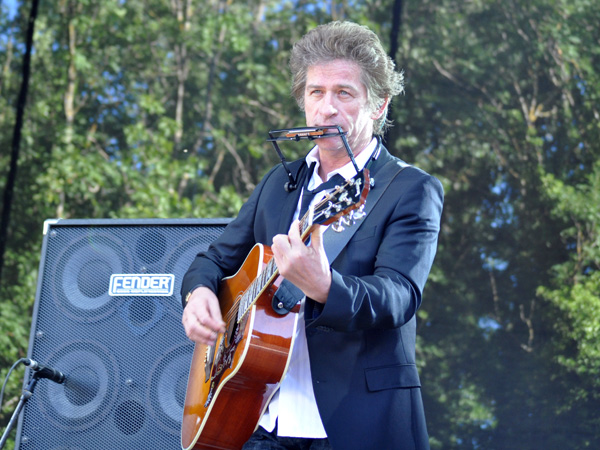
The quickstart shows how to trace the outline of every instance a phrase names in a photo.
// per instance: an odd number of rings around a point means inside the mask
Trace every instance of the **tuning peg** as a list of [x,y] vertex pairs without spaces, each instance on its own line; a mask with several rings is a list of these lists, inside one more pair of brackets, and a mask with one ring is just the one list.
[[345,230],[345,228],[341,223],[341,221],[335,221],[331,226],[334,231],[339,233]]
[[361,205],[361,207],[354,211],[353,212],[353,216],[352,216],[354,220],[362,220],[366,215],[366,213],[364,211],[364,205]]
[[333,210],[334,210],[337,212],[341,211],[342,207],[340,204],[334,204],[333,202],[329,202],[328,207],[328,209]]
[[351,220],[346,216],[341,216],[339,220],[340,225],[344,225],[347,226],[351,225]]
[[344,203],[348,206],[352,205],[353,201],[348,195],[347,191],[340,195],[339,199],[339,203]]
[[355,215],[355,211],[353,209],[347,216],[350,222],[351,226],[354,226],[356,224],[356,220],[354,216]]

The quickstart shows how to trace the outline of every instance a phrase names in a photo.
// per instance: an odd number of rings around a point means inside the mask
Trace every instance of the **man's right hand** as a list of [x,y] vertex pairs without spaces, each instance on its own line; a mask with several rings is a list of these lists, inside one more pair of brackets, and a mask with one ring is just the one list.
[[225,324],[223,321],[218,299],[214,293],[207,287],[198,287],[192,293],[188,300],[183,312],[182,321],[186,334],[188,338],[198,343],[209,345],[214,345],[216,340],[217,334],[225,332]]

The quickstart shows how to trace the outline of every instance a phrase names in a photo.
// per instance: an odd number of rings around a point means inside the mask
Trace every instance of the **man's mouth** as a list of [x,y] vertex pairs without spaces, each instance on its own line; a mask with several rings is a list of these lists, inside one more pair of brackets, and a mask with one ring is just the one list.
[[344,132],[343,128],[339,125],[328,123],[329,124],[321,125],[315,125],[316,128],[322,128],[324,132],[328,134],[333,133],[344,133]]

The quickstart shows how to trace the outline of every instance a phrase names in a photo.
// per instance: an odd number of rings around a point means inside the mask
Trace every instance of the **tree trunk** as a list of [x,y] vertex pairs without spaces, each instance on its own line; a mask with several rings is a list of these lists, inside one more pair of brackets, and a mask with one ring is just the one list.
[[4,264],[4,258],[10,221],[10,216],[18,165],[19,154],[24,112],[26,102],[30,72],[31,60],[35,22],[37,15],[39,0],[33,0],[28,23],[26,42],[26,49],[23,60],[22,79],[21,87],[18,98],[16,116],[11,149],[11,161],[4,192],[2,215],[2,219],[0,223],[0,281],[2,278],[2,271]]
[[[392,17],[392,21],[390,33],[390,45],[389,56],[396,64],[397,70],[400,70],[396,59],[399,47],[399,41],[402,22],[403,0],[395,0],[393,6]],[[390,127],[386,132],[383,138],[385,143],[392,142],[395,140],[396,134],[394,131],[394,127]],[[393,120],[393,105],[391,105],[389,109],[388,115],[391,120]]]

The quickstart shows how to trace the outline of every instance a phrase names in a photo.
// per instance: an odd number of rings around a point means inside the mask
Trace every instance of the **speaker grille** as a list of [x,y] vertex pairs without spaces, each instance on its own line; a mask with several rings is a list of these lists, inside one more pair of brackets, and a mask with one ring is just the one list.
[[[29,357],[63,372],[67,378],[63,385],[40,379],[31,399],[26,403],[17,433],[17,449],[180,449],[180,427],[188,373],[193,347],[186,337],[181,324],[181,306],[179,293],[182,277],[196,254],[204,250],[223,230],[228,221],[184,221],[155,220],[151,221],[63,221],[49,225],[45,238],[29,347]],[[109,296],[109,283],[112,274],[174,274],[174,287],[172,296]]]

